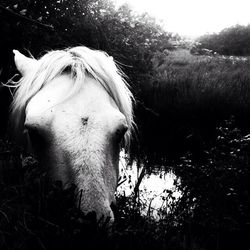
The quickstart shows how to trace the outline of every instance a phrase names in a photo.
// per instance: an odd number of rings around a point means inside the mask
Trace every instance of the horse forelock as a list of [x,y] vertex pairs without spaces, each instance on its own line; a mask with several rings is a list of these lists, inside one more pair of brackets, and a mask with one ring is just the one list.
[[32,71],[22,77],[20,81],[16,83],[16,89],[12,106],[12,121],[17,130],[23,127],[26,107],[30,99],[38,93],[47,83],[64,73],[69,74],[74,81],[74,85],[70,94],[71,96],[78,91],[85,78],[86,74],[92,77],[100,83],[114,100],[121,113],[123,113],[125,117],[129,127],[128,131],[125,135],[125,144],[128,145],[133,127],[133,116],[132,107],[133,97],[123,76],[125,76],[115,63],[112,57],[101,51],[93,50],[83,46],[79,46],[62,50],[57,50],[49,52],[42,57],[37,62],[37,67]]

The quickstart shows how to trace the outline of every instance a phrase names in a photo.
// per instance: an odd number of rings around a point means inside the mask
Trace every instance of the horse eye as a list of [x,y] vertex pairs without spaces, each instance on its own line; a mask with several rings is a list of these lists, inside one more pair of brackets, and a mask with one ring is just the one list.
[[45,147],[47,146],[48,142],[47,137],[45,135],[45,131],[42,130],[35,126],[29,126],[25,125],[24,132],[26,135],[26,139],[29,140],[32,146],[32,149],[40,150]]
[[87,125],[88,121],[88,117],[83,117],[85,118],[81,118],[82,123],[84,126]]
[[35,138],[35,139],[39,138],[40,140],[41,134],[41,130],[40,132],[38,128],[34,126],[35,127],[25,125],[25,133],[27,133],[31,138]]

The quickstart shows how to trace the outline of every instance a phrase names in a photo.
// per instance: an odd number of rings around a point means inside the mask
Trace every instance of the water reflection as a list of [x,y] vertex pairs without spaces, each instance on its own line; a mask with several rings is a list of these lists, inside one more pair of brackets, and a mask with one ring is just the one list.
[[[143,205],[142,213],[145,214],[150,215],[155,218],[159,218],[159,210],[165,210],[165,212],[169,212],[170,208],[170,204],[176,201],[180,196],[180,192],[177,191],[175,185],[178,180],[176,176],[171,172],[166,173],[160,170],[157,173],[145,174],[143,178],[139,187],[139,197],[144,206]],[[118,194],[122,194],[126,196],[131,195],[134,191],[136,185],[143,169],[138,167],[136,164],[131,165],[127,165],[124,153],[123,151],[120,156],[120,162],[119,166],[120,170],[120,184],[117,190]]]

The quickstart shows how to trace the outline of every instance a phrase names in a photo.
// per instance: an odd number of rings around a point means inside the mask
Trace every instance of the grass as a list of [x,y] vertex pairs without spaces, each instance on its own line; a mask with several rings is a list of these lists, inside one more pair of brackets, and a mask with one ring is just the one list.
[[8,166],[1,174],[0,193],[0,249],[67,249],[98,249],[102,248],[123,250],[128,249],[156,249],[181,250],[244,249],[244,243],[248,248],[249,220],[249,186],[247,181],[249,174],[249,149],[250,145],[249,136],[242,136],[240,131],[230,121],[224,126],[217,129],[218,133],[217,142],[214,146],[206,151],[202,162],[196,159],[192,154],[188,153],[178,161],[174,162],[172,168],[175,174],[181,178],[177,186],[184,195],[176,203],[171,205],[171,211],[160,211],[162,214],[161,219],[157,221],[141,213],[143,205],[135,200],[133,195],[126,197],[122,195],[117,196],[117,205],[114,209],[116,219],[114,225],[109,228],[103,226],[97,221],[94,213],[85,215],[78,209],[74,202],[77,198],[73,186],[66,190],[62,188],[61,182],[48,182],[44,171],[40,168],[35,160],[29,156],[25,157],[21,151],[9,142],[1,141],[1,153],[8,152],[10,157],[0,160]]
[[142,104],[138,103],[136,114],[138,125],[138,129],[141,133],[140,142],[141,149],[145,151],[146,158],[160,164],[166,157],[171,158],[178,157],[191,147],[195,150],[203,145],[213,144],[215,138],[216,128],[223,120],[228,119],[231,115],[235,116],[237,126],[246,132],[250,130],[250,122],[249,118],[250,114],[250,59],[245,57],[205,56],[204,55],[198,56],[193,55],[187,50],[183,50],[167,51],[163,53],[156,53],[153,60],[154,74],[151,80],[142,85],[141,96]]
[[[250,89],[249,84],[250,78],[250,74],[249,70],[250,66],[250,60],[241,60],[235,57],[209,56],[196,56],[192,55],[186,50],[176,50],[164,58],[164,62],[160,65],[155,65],[156,78],[151,87],[156,89],[161,98],[160,101],[158,98],[158,104],[163,106],[166,99],[172,100],[172,104],[177,103],[184,106],[188,103],[204,106],[203,102],[205,96],[209,97],[211,100],[216,94],[218,99],[216,103],[210,102],[205,105],[215,106],[217,103],[228,102],[232,102],[235,104],[249,104],[249,98]],[[175,89],[175,96],[170,96],[172,95]],[[171,104],[169,100],[167,104]]]
[[116,219],[115,224],[111,227],[96,220],[95,213],[83,214],[78,208],[75,202],[77,199],[74,186],[64,190],[60,181],[48,181],[46,174],[39,166],[35,159],[30,156],[25,156],[23,152],[8,141],[1,141],[0,146],[1,155],[8,155],[8,157],[2,158],[0,162],[2,171],[0,185],[0,249],[6,250],[27,249],[98,249],[102,248],[113,249],[164,249],[165,244],[169,244],[165,232],[161,235],[157,234],[158,230],[158,223],[148,219],[140,214],[138,205],[134,201],[133,197],[129,198],[121,195],[117,198],[117,205],[114,209]]
[[[218,137],[216,126],[226,117],[235,114],[236,125],[241,125],[245,131],[249,130],[250,105],[249,101],[250,87],[249,60],[225,57],[194,56],[185,50],[159,54],[154,59],[155,75],[154,80],[142,85],[143,103],[137,106],[138,131],[145,136],[140,137],[140,152],[144,150],[143,160],[151,167],[158,163],[162,164],[170,160],[169,154],[175,154],[174,168],[176,174],[182,178],[179,188],[185,195],[173,209],[171,213],[162,212],[162,220],[156,221],[140,213],[140,203],[135,203],[134,197],[118,196],[115,211],[116,221],[112,228],[108,229],[99,225],[93,213],[85,215],[80,212],[74,202],[76,198],[73,185],[70,189],[64,190],[60,182],[47,182],[46,174],[32,157],[24,157],[25,153],[6,140],[0,142],[1,171],[0,178],[0,249],[98,249],[102,248],[113,249],[160,249],[177,250],[243,249],[249,234],[249,216],[247,212],[249,208],[249,186],[247,180],[249,173],[248,139],[243,137],[232,127],[222,128],[225,140]],[[179,156],[188,149],[189,153],[179,162]]]

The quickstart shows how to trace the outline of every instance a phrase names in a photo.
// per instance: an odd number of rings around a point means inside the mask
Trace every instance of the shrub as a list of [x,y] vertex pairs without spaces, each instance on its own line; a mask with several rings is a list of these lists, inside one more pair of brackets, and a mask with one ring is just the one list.
[[207,249],[243,249],[244,244],[249,246],[249,240],[247,236],[250,231],[250,216],[249,212],[250,202],[250,188],[249,184],[250,172],[249,158],[250,160],[250,140],[249,135],[243,136],[240,130],[235,127],[233,118],[226,120],[224,125],[217,128],[217,136],[215,145],[203,152],[202,157],[198,159],[189,153],[182,157],[179,164],[176,164],[173,168],[176,175],[180,178],[180,182],[176,182],[177,188],[182,194],[182,195],[173,211],[178,222],[185,227],[190,228],[186,232],[192,239],[196,238],[200,245]]

